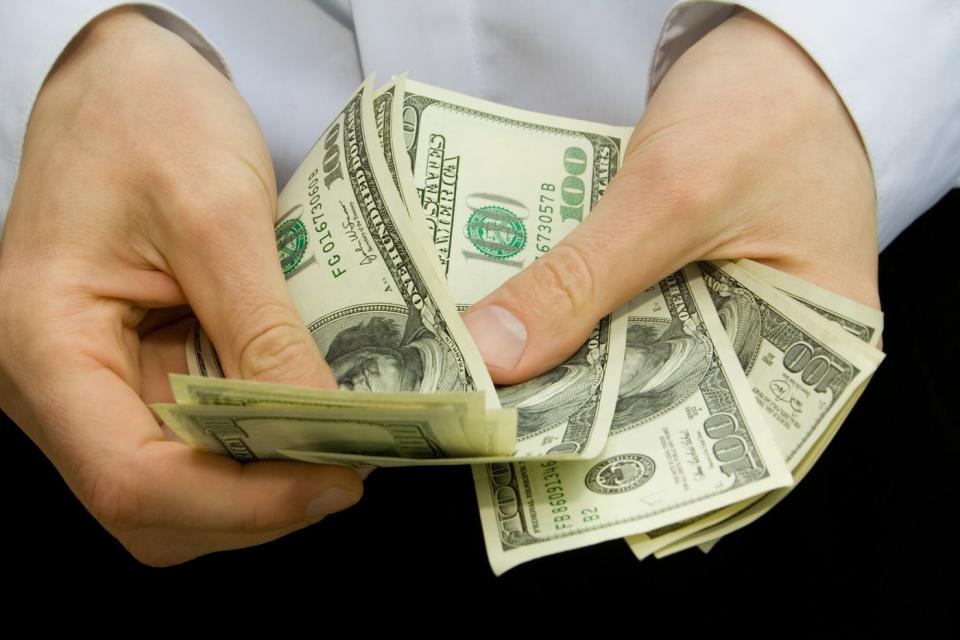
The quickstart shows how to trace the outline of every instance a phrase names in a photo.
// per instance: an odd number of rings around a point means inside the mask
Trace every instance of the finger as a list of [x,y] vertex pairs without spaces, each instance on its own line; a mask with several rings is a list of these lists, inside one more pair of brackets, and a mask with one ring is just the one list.
[[112,531],[132,531],[154,527],[224,533],[263,533],[310,522],[354,504],[362,496],[362,481],[353,470],[343,467],[274,461],[240,464],[225,456],[199,452],[179,443],[162,440],[162,432],[138,395],[111,371],[101,368],[88,371],[85,376],[59,376],[58,400],[70,409],[61,413],[61,432],[69,435],[67,440],[61,440],[53,456],[71,487],[97,519]]
[[335,379],[291,301],[279,263],[273,225],[275,201],[272,188],[252,177],[253,187],[233,186],[224,196],[185,204],[183,208],[192,208],[183,225],[164,235],[161,249],[199,320],[210,336],[228,376],[315,387],[335,387]]
[[676,196],[664,197],[664,184],[656,184],[662,172],[639,156],[612,181],[605,195],[583,222],[552,249],[464,313],[464,321],[475,339],[496,384],[511,384],[526,380],[560,364],[583,344],[600,318],[627,302],[634,295],[701,255],[701,238],[708,232]]

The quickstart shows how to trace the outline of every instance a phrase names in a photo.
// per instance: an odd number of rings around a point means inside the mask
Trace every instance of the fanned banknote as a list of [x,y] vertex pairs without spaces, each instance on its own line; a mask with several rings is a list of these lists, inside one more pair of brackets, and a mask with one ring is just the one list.
[[494,571],[498,574],[518,564],[542,556],[668,525],[790,484],[791,479],[724,331],[696,265],[671,275],[630,302],[624,368],[611,433],[600,458],[591,461],[500,464],[473,467],[488,554]]
[[[417,237],[377,142],[370,83],[367,79],[333,120],[279,196],[276,232],[281,264],[294,304],[333,371],[342,390],[427,392],[484,391],[487,409],[500,407],[488,372],[426,250]],[[208,340],[197,333],[187,344],[188,361],[196,374],[222,374]]]
[[[733,344],[757,401],[767,417],[779,449],[792,473],[795,482],[799,482],[810,465],[801,462],[818,457],[882,359],[882,353],[862,341],[862,336],[872,338],[867,332],[849,330],[849,323],[833,323],[731,262],[701,263],[705,281],[725,329]],[[679,523],[626,540],[640,560],[652,553],[663,554],[682,541],[685,548],[739,528],[756,508],[753,501],[725,508],[690,522]],[[762,504],[769,505],[772,497],[763,497]],[[788,489],[777,492],[781,499]]]
[[[515,109],[408,80],[401,75],[379,91],[375,103],[384,152],[412,216],[420,220],[420,237],[436,256],[435,268],[445,277],[457,307],[463,311],[537,259],[569,233],[587,216],[616,174],[632,130]],[[529,456],[574,453],[589,459],[602,449],[613,413],[625,339],[625,318],[619,313],[602,318],[585,344],[566,363],[532,380],[497,390],[502,404],[518,409],[518,455]]]
[[217,453],[224,453],[241,462],[250,462],[263,459],[288,457],[282,451],[326,452],[410,459],[454,458],[476,455],[477,450],[460,429],[456,413],[446,408],[426,409],[379,409],[372,407],[365,410],[304,407],[250,407],[203,405],[159,404],[151,407],[175,433],[195,448]]
[[[780,290],[862,341],[878,346],[882,337],[883,325],[883,313],[879,310],[854,301],[768,266],[750,260],[743,259],[735,261],[737,265],[756,276],[759,280]],[[658,551],[658,557],[663,557],[697,545],[706,553],[723,536],[747,525],[766,513],[790,493],[791,487],[773,491],[730,519],[679,542],[668,546]],[[868,379],[853,393],[840,415],[834,420],[825,434],[819,438],[814,446],[792,470],[796,483],[803,479],[832,440],[847,415],[859,399],[869,381]],[[882,354],[876,353],[875,357],[882,358]]]
[[739,259],[734,263],[768,285],[778,289],[812,310],[825,319],[834,323],[864,342],[877,346],[883,331],[883,311],[854,301],[779,270],[748,259]]
[[[439,393],[421,394],[394,392],[351,392],[310,389],[278,384],[194,376],[171,375],[170,379],[175,401],[179,405],[219,406],[226,416],[235,407],[271,409],[304,407],[314,409],[329,409],[343,417],[351,416],[360,423],[365,419],[364,412],[374,410],[380,413],[395,409],[409,420],[415,418],[426,423],[431,431],[441,432],[454,427],[449,418],[450,411],[454,414],[457,428],[470,445],[470,450],[463,455],[491,456],[512,454],[516,444],[516,412],[512,409],[485,410],[483,394],[479,392]],[[278,450],[258,452],[252,445],[248,450],[260,459],[275,455]],[[191,423],[181,422],[178,426],[182,431],[191,428]],[[432,417],[439,417],[443,424],[432,424]],[[193,438],[198,442],[213,443],[205,438]],[[337,447],[335,451],[343,451],[345,447]]]

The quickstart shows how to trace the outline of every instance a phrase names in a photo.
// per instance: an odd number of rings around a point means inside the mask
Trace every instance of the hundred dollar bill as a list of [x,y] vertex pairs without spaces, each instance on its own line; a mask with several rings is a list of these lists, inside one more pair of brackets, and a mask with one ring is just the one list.
[[664,526],[717,509],[788,484],[792,481],[722,326],[695,264],[670,276],[632,300],[628,314],[627,347],[611,433],[601,456],[593,461],[508,463],[473,467],[487,549],[493,570],[498,574],[522,562],[542,556]]
[[[657,558],[662,558],[687,549],[696,546],[706,553],[723,537],[750,524],[766,513],[788,495],[792,487],[788,487],[772,491],[731,516],[716,520],[710,525],[684,538],[661,547],[655,551]],[[814,446],[792,470],[795,482],[794,486],[801,481],[812,468],[830,443],[851,410],[868,384],[869,378],[853,394],[841,413],[834,420],[825,434],[818,439]]]
[[[275,230],[280,261],[294,304],[337,378],[341,389],[356,390],[422,392],[484,391],[486,408],[500,408],[487,370],[425,248],[417,241],[414,229],[385,162],[377,140],[369,79],[357,90],[318,141],[281,193],[278,203],[279,216]],[[204,375],[223,374],[207,338],[196,331],[186,346],[191,370]]]
[[883,313],[879,310],[854,301],[779,270],[751,260],[743,259],[734,262],[740,267],[768,285],[773,286],[814,311],[824,318],[837,324],[842,328],[864,342],[877,346],[883,330]]
[[[756,500],[745,505],[743,509],[732,515],[679,540],[658,548],[655,552],[656,558],[663,558],[696,546],[706,553],[723,537],[745,527],[764,515],[790,493],[791,487],[774,490]],[[802,480],[822,454],[866,386],[866,382],[855,393],[842,415],[836,420],[828,431],[796,466],[793,470],[795,482],[794,486]]]
[[[553,454],[547,457],[541,456],[519,456],[514,454],[458,457],[448,458],[409,458],[348,454],[284,449],[277,452],[287,459],[318,464],[338,464],[359,467],[440,466],[473,465],[497,463],[536,462],[553,462],[581,459],[575,454]],[[505,408],[501,411],[510,411]]]
[[502,409],[485,411],[483,393],[476,392],[416,394],[399,392],[357,392],[334,390],[319,390],[269,383],[171,374],[170,381],[176,403],[182,405],[205,405],[276,408],[281,407],[293,408],[298,406],[363,411],[370,409],[381,411],[395,408],[408,413],[415,409],[431,410],[441,408],[453,411],[460,429],[474,450],[481,455],[507,454],[514,450],[516,439],[516,424],[515,411]]
[[787,461],[800,460],[826,431],[833,419],[844,410],[848,400],[867,380],[882,360],[883,353],[863,342],[850,339],[850,334],[839,331],[803,306],[770,287],[732,262],[700,263],[704,278],[721,319],[753,388],[757,401],[771,419],[774,436]]
[[404,138],[404,126],[402,120],[404,88],[407,81],[406,73],[395,77],[386,85],[377,91],[374,98],[374,112],[380,146],[388,170],[412,220],[411,227],[416,237],[429,256],[431,265],[440,280],[446,281],[446,275],[438,260],[436,252],[432,250],[433,243],[421,221],[423,217],[419,198],[413,184],[413,177],[405,151]]
[[[758,402],[770,424],[779,449],[792,473],[795,484],[800,481],[808,466],[802,467],[801,462],[809,458],[811,451],[820,452],[835,431],[882,359],[882,353],[854,336],[847,326],[830,321],[731,262],[701,263],[705,282]],[[721,525],[732,531],[732,519],[750,506],[751,502],[731,506],[691,521],[633,537],[626,540],[639,560],[655,552],[659,555],[674,543],[702,538],[705,532]],[[780,490],[781,497],[789,490]]]
[[421,409],[383,409],[369,408],[365,410],[304,407],[245,407],[237,406],[161,404],[152,407],[172,431],[193,447],[212,452],[226,454],[241,462],[247,462],[271,458],[292,459],[281,452],[285,450],[354,454],[361,461],[367,457],[385,457],[397,459],[426,459],[475,456],[479,454],[459,428],[455,412],[447,408]]
[[[397,77],[377,94],[377,123],[382,128],[383,150],[412,216],[419,220],[421,237],[434,252],[436,269],[446,278],[458,309],[465,310],[549,250],[579,224],[597,202],[617,172],[632,129],[567,119],[515,109]],[[622,313],[602,318],[585,344],[566,363],[530,381],[498,389],[501,404],[518,409],[518,456],[575,453],[590,459],[602,449],[614,411],[627,324]]]
[[273,383],[170,374],[169,379],[176,404],[234,406],[292,406],[299,405],[315,407],[346,408],[364,407],[373,405],[386,408],[434,408],[441,406],[449,407],[465,422],[474,415],[482,415],[484,410],[484,395],[479,392],[470,392],[415,394],[396,392],[379,392],[349,393],[337,390],[306,388]]
[[[756,276],[759,280],[780,290],[862,341],[879,347],[883,329],[883,313],[879,310],[849,299],[768,266],[750,260],[742,259],[735,261],[737,265]],[[689,539],[680,544],[672,545],[658,552],[659,557],[682,550],[698,543],[698,539],[706,539],[711,535],[718,536],[698,545],[705,553],[725,534],[739,529],[764,514],[789,493],[789,488],[785,490],[775,490],[741,513]],[[849,399],[841,415],[834,419],[826,433],[818,439],[815,445],[792,471],[796,483],[803,479],[832,440],[846,416],[856,403],[869,381],[869,377]]]
[[[663,558],[696,546],[706,553],[724,537],[752,523],[765,514],[790,493],[791,487],[774,490],[754,501],[746,501],[740,510],[724,518],[711,518],[706,525],[687,536],[665,544],[657,544],[652,552],[658,559]],[[836,433],[845,416],[856,402],[866,385],[864,385],[855,393],[851,403],[845,413],[816,444],[792,471],[795,481],[794,486],[802,480],[816,462]],[[636,555],[638,550],[630,546]]]

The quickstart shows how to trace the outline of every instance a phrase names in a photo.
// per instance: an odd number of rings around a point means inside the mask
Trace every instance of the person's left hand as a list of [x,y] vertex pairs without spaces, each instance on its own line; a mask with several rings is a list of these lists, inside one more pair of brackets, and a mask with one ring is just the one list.
[[660,83],[634,133],[620,171],[586,220],[548,253],[472,307],[463,315],[497,384],[514,384],[557,366],[581,346],[599,319],[666,275],[697,259],[753,258],[865,304],[879,307],[874,183],[865,150],[843,103],[815,63],[786,35],[754,14],[740,13],[713,30],[681,56]]

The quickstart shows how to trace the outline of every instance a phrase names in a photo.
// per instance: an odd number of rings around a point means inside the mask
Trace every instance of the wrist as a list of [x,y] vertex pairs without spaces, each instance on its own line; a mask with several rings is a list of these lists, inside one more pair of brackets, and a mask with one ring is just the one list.
[[815,61],[789,36],[759,16],[744,11],[721,24],[684,52],[659,83],[631,143],[637,156],[647,156],[666,187],[667,197],[657,197],[677,209],[694,211],[706,238],[704,248],[707,258],[760,258],[773,262],[802,277],[865,303],[876,302],[876,198],[870,164],[858,131],[838,94]]
[[76,35],[62,52],[47,77],[46,84],[60,75],[64,75],[63,68],[70,66],[71,61],[81,57],[93,51],[102,51],[114,47],[122,47],[124,42],[130,42],[145,31],[158,27],[135,6],[124,6],[106,12],[94,18]]
[[162,60],[163,52],[157,49],[190,47],[229,80],[231,76],[223,59],[197,29],[182,17],[168,10],[150,6],[127,5],[104,12],[89,22],[73,39],[59,57],[47,76],[44,88],[64,73],[63,68],[73,66],[72,61],[87,56],[97,56],[94,72],[101,74],[107,73],[113,64],[128,68],[139,63],[151,65],[151,60]]

